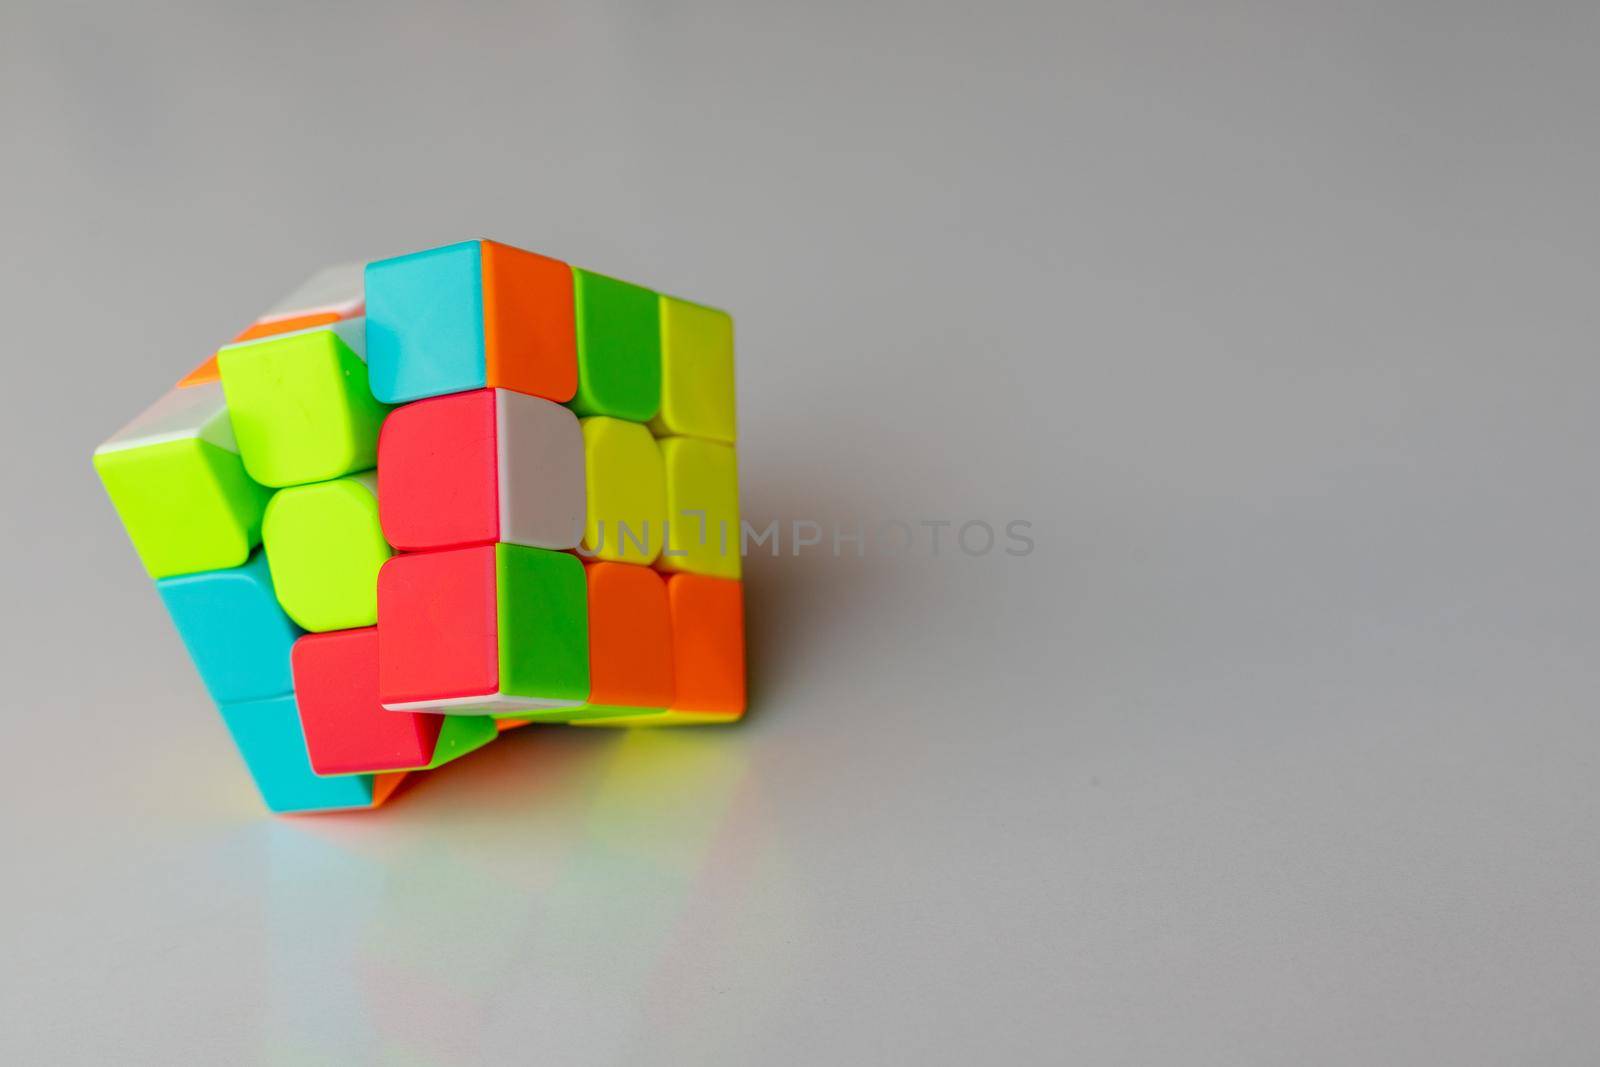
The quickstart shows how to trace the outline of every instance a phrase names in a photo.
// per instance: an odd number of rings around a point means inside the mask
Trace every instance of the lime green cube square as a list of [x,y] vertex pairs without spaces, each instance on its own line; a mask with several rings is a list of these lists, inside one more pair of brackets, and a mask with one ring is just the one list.
[[372,397],[364,357],[365,319],[358,318],[310,329],[227,346],[219,350],[218,367],[241,456],[250,476],[266,486],[285,487],[327,480],[375,466],[378,433],[388,408]]
[[262,513],[271,492],[248,478],[238,455],[195,437],[95,455],[93,463],[148,573],[155,579],[243,565],[260,539]]
[[97,448],[92,461],[147,571],[156,579],[243,565],[260,539],[262,515],[271,492],[249,479],[236,447],[221,389],[215,382],[172,390]]
[[378,571],[393,553],[380,528],[375,475],[370,472],[324,482],[279,489],[265,509],[262,538],[276,595],[285,612],[306,631],[323,632],[376,625],[377,617],[376,592]]

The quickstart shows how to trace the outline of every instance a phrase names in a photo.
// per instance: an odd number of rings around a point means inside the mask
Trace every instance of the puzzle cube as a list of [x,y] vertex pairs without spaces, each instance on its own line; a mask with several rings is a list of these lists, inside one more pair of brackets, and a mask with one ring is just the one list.
[[378,579],[379,690],[381,704],[392,711],[447,711],[457,714],[506,714],[529,709],[575,707],[586,701],[589,690],[586,593],[582,562],[574,555],[516,545],[498,544],[397,556],[384,565]]
[[432,769],[493,741],[498,733],[492,720],[481,716],[447,715],[384,710],[378,699],[379,645],[377,629],[369,627],[332,633],[309,634],[299,639],[293,648],[293,672],[299,711],[311,767],[318,775],[330,775]]
[[502,389],[488,389],[423,400],[397,408],[385,423],[379,443],[379,496],[384,536],[399,550],[420,550],[502,542],[552,549],[568,549],[577,546],[586,522],[585,439],[576,416],[569,409],[548,400]]
[[98,449],[93,462],[268,807],[279,813],[358,809],[380,804],[404,778],[472,753],[511,728],[539,723],[634,726],[732,722],[745,710],[732,322],[725,313],[511,246],[479,240],[320,273],[247,326],[151,409]]
[[316,632],[371,626],[377,622],[376,582],[379,569],[392,553],[380,527],[377,477],[370,472],[279,490],[269,502],[263,522],[263,542],[278,599],[291,618],[305,630]]
[[252,478],[266,486],[283,487],[321,481],[374,467],[377,439],[387,408],[371,395],[364,357],[365,321],[357,318],[223,346],[217,356],[222,385],[245,467]]
[[486,387],[509,389],[559,402],[571,400],[578,387],[577,342],[574,326],[573,271],[563,262],[488,240],[474,240],[371,263],[364,274],[373,393],[385,403],[399,403]]

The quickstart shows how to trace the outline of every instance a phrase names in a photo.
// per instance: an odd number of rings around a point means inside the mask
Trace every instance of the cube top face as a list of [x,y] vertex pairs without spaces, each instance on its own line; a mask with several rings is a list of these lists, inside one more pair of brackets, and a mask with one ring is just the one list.
[[582,534],[585,513],[584,446],[579,421],[569,410],[550,401],[507,390],[482,390],[419,401],[399,408],[387,420],[379,442],[379,491],[385,535],[401,550],[422,550],[501,542],[556,549],[574,548]]
[[385,711],[378,701],[378,636],[375,627],[303,636],[294,645],[292,656],[295,692],[312,770],[321,776],[424,768],[432,761],[443,716]]
[[504,388],[562,403],[572,398],[578,386],[572,272],[563,262],[490,241],[470,241],[369,264],[365,281],[373,391],[383,402],[400,403],[487,387]]
[[599,415],[581,420],[586,456],[585,467],[587,510],[583,541],[584,551],[597,559],[650,565],[662,551],[668,506],[662,452],[644,425]]
[[651,568],[620,563],[600,562],[587,565],[591,678],[590,704],[659,709],[672,704],[674,695],[671,621],[666,582]]
[[603,415],[645,424],[657,415],[661,401],[661,338],[658,294],[646,288],[583,269],[573,268],[577,339],[578,383],[572,406],[580,415]]
[[158,580],[158,591],[212,699],[221,704],[260,700],[293,692],[289,650],[301,632],[278,605],[264,553],[257,551],[244,566]]
[[699,437],[732,445],[736,439],[733,330],[732,318],[724,312],[664,295],[660,296],[660,324],[662,375],[660,411],[651,426],[656,435]]
[[379,572],[379,692],[383,706],[395,711],[435,709],[461,714],[504,714],[518,709],[575,706],[587,698],[589,688],[585,581],[581,562],[572,555],[515,545],[499,544],[396,556]]
[[325,632],[373,625],[377,621],[376,590],[379,570],[392,553],[379,524],[376,477],[370,473],[280,490],[268,505],[263,523],[263,541],[279,603],[297,624],[310,632]]
[[665,474],[666,512],[671,520],[668,548],[658,561],[662,569],[737,580],[741,577],[740,528],[736,456],[734,447],[698,438],[676,437],[659,441]]
[[253,479],[267,486],[282,487],[319,481],[370,468],[375,464],[377,436],[387,409],[373,398],[363,357],[364,320],[353,319],[223,347],[217,356],[222,385],[245,466]]
[[373,776],[319,777],[311,766],[294,696],[286,696],[267,700],[221,706],[222,717],[267,807],[278,814],[369,808],[382,799],[375,792]]

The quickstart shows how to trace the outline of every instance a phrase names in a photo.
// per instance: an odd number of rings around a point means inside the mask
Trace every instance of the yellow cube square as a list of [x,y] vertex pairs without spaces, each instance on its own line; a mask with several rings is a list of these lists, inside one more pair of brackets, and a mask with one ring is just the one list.
[[733,446],[691,437],[670,437],[658,441],[665,467],[666,507],[669,535],[658,565],[663,569],[731,579],[741,578],[740,525],[736,454]]
[[666,496],[662,452],[646,426],[607,416],[593,416],[580,420],[585,447],[586,521],[582,545],[583,554],[604,560],[649,565],[661,552],[665,536]]
[[659,298],[662,371],[660,412],[650,425],[658,436],[691,436],[729,444],[736,442],[733,327],[731,317],[725,312],[664,295]]

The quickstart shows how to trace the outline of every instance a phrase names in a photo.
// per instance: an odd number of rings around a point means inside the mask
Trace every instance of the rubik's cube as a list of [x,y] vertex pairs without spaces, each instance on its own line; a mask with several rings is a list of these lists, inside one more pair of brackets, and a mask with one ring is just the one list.
[[376,807],[408,772],[429,770],[493,742],[505,729],[530,723],[630,726],[733,722],[745,711],[744,656],[731,319],[723,312],[496,242],[476,240],[318,274],[179,381],[167,394],[96,450],[93,463],[267,806],[278,813]]

